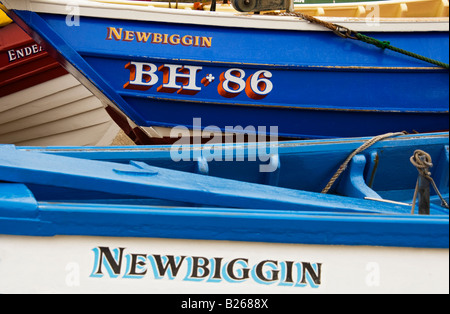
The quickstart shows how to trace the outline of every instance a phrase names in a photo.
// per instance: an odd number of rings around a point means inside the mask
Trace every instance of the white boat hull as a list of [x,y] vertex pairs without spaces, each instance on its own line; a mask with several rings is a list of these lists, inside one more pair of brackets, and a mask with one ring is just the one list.
[[120,130],[107,113],[99,99],[90,92],[71,75],[66,75],[0,98],[0,143],[27,146],[65,146],[69,145],[84,146],[103,146],[110,145]]
[[[431,249],[384,247],[281,244],[217,241],[179,240],[142,238],[119,238],[70,236],[42,237],[2,236],[0,238],[0,293],[187,293],[230,293],[234,294],[247,293],[295,294],[304,293],[449,293],[449,249]],[[158,268],[158,260],[165,264],[172,257],[179,267],[178,271],[170,270],[160,276]],[[121,262],[120,267],[114,271],[110,265]],[[104,252],[110,252],[113,259],[108,261]]]

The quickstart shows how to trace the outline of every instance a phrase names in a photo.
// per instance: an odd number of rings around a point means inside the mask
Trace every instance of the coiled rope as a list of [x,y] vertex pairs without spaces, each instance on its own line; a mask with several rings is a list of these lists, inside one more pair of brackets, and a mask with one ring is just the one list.
[[[428,180],[432,185],[436,193],[441,199],[441,205],[449,210],[449,205],[446,201],[442,196],[433,179],[431,176],[431,172],[429,172],[429,168],[433,167],[431,156],[427,153],[421,150],[415,150],[414,154],[410,158],[410,162],[415,166],[419,173],[419,175]],[[415,209],[415,205],[419,187],[419,178],[416,184],[412,205],[411,214],[414,214]]]

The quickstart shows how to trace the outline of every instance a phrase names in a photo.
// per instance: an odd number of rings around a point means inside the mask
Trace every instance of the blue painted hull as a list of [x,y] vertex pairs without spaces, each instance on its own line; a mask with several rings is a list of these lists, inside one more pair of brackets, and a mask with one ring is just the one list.
[[448,203],[448,132],[416,136],[400,136],[380,141],[354,157],[348,168],[328,194],[318,193],[346,157],[370,138],[361,138],[287,142],[271,148],[270,163],[277,165],[275,171],[263,173],[260,167],[268,162],[253,157],[255,144],[218,146],[214,159],[207,161],[211,149],[197,146],[184,147],[186,160],[175,162],[171,146],[26,148],[0,144],[0,275],[0,292],[69,292],[186,293],[247,293],[250,287],[254,292],[283,294],[307,292],[326,293],[424,293],[429,292],[444,293],[448,290],[449,214],[435,194],[431,193],[430,215],[411,214],[411,200],[418,172],[408,160],[417,148],[429,153],[434,165],[430,170],[438,188]]
[[[271,127],[278,127],[278,136],[309,138],[368,136],[394,131],[425,132],[448,130],[449,70],[441,69],[410,57],[352,40],[341,38],[332,33],[313,28],[307,31],[276,29],[227,27],[217,25],[185,24],[82,16],[78,26],[67,27],[65,15],[29,12],[16,10],[12,15],[22,26],[43,39],[68,69],[92,88],[122,116],[127,116],[138,127],[194,127],[193,118],[200,118],[202,127],[215,126],[224,131],[227,126],[259,127],[269,131]],[[370,36],[391,42],[395,46],[448,63],[449,30],[408,32],[400,31],[365,32]]]
[[[411,203],[418,172],[410,163],[409,158],[417,148],[429,153],[433,161],[432,175],[443,197],[448,200],[448,133],[423,136],[399,136],[379,142],[355,157],[346,171],[327,194],[319,193],[334,173],[350,153],[363,144],[368,138],[288,142],[277,146],[277,167],[270,172],[261,172],[261,155],[254,156],[254,145],[216,147],[215,159],[207,160],[208,151],[195,146],[185,147],[184,161],[175,162],[170,146],[154,146],[106,148],[17,148],[10,146],[0,146],[0,174],[4,183],[0,183],[0,234],[45,236],[56,235],[119,236],[124,237],[156,237],[184,239],[253,241],[261,242],[334,245],[367,245],[448,248],[448,209],[442,208],[440,198],[432,190],[430,215],[411,214]],[[329,236],[319,236],[324,229]]]

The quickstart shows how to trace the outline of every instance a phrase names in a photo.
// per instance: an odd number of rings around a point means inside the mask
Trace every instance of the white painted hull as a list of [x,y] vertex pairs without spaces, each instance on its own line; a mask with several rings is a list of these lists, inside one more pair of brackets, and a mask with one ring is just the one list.
[[[255,294],[266,293],[274,294],[329,293],[449,293],[449,249],[429,249],[386,247],[279,244],[241,242],[180,240],[135,238],[82,237],[76,236],[38,237],[7,236],[2,235],[0,239],[0,293],[197,293],[220,294],[218,293],[246,294],[250,291]],[[112,270],[108,271],[106,258],[102,255],[102,265],[99,264],[99,247],[106,248],[113,253],[115,249],[123,248],[122,263],[118,274],[114,275]],[[173,272],[171,278],[167,273],[158,279],[157,260],[166,256],[185,257],[177,273]],[[316,284],[308,276],[302,284],[301,265],[310,264],[319,272],[317,268],[320,263],[320,283]],[[197,268],[199,278],[192,278],[194,257],[199,258],[202,266],[204,259],[209,261],[206,268]],[[142,264],[134,268],[139,275],[130,275],[131,254],[138,254],[136,261]],[[231,280],[230,273],[236,277],[247,277],[242,280]],[[258,277],[256,270],[259,265],[263,268]],[[267,279],[277,278],[265,283],[260,277]]]
[[4,97],[0,98],[0,143],[27,146],[101,146],[110,145],[118,133],[120,129],[111,119],[99,99],[94,96],[71,75],[66,75],[41,84]]

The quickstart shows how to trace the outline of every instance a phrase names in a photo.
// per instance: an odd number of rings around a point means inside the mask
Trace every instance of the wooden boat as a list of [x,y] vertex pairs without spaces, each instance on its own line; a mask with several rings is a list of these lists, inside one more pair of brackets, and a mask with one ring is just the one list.
[[[394,131],[425,132],[448,130],[448,69],[389,49],[385,49],[360,41],[372,38],[377,45],[389,48],[388,42],[407,51],[439,61],[448,67],[448,18],[380,19],[375,25],[358,18],[330,18],[325,21],[336,27],[333,32],[323,26],[291,16],[256,15],[188,10],[175,10],[138,5],[143,2],[128,1],[124,4],[80,0],[74,8],[77,14],[67,16],[68,0],[3,0],[13,18],[30,33],[41,37],[47,48],[85,85],[106,103],[110,104],[116,120],[124,129],[133,130],[140,143],[150,143],[153,136],[162,137],[154,128],[177,128],[175,139],[181,130],[213,129],[222,133],[245,132],[263,134],[275,134],[280,137],[315,138],[370,136]],[[66,18],[70,18],[74,25],[68,27]],[[234,53],[228,53],[231,44]],[[361,40],[346,38],[350,35]]]
[[[296,141],[270,145],[266,143],[218,145],[212,149],[207,146],[183,146],[184,160],[176,161],[177,150],[170,146],[32,148],[0,145],[0,293],[190,293],[324,293],[449,293],[449,213],[431,187],[430,199],[420,192],[419,203],[429,200],[429,210],[426,214],[418,208],[411,212],[418,172],[409,160],[418,149],[428,153],[433,165],[429,170],[442,198],[448,202],[448,132],[422,135],[393,135],[367,145],[371,138],[360,138]],[[321,190],[350,155],[350,165],[325,195]],[[261,172],[261,166],[276,165],[272,172]]]
[[321,16],[362,17],[371,19],[376,18],[397,18],[437,17],[449,17],[449,4],[448,0],[412,0],[400,1],[396,0],[380,1],[357,1],[350,3],[350,1],[345,0],[330,4],[323,3],[309,4],[300,4],[295,7],[296,11],[300,11],[310,15]]
[[97,145],[110,145],[120,129],[110,117],[99,100],[71,75],[53,58],[35,42],[16,24],[7,22],[5,13],[0,12],[4,26],[0,30],[0,143],[8,144],[47,146],[54,145],[88,146]]
[[[300,0],[294,2],[294,8],[296,12],[301,12],[309,15],[318,16],[341,17],[353,17],[374,19],[375,18],[391,18],[408,17],[412,18],[423,17],[449,17],[449,5],[448,0],[374,0],[370,1],[352,0]],[[154,1],[144,2],[146,1],[135,4],[138,5],[164,8],[196,10],[211,11],[211,1],[205,3],[192,1],[168,1],[164,2]],[[216,2],[215,11],[226,12],[236,12],[235,8],[231,5],[231,1]],[[126,3],[126,1],[116,0],[91,0],[100,2],[122,4]]]

